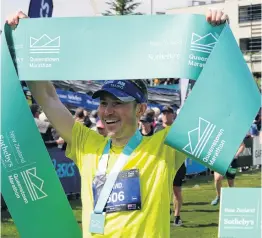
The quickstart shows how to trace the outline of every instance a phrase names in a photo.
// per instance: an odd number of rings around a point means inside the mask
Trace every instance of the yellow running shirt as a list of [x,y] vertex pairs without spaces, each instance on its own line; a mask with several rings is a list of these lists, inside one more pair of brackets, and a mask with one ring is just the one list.
[[[105,224],[104,235],[94,234],[90,234],[89,229],[90,215],[93,210],[94,206],[92,190],[92,182],[97,170],[98,163],[108,139],[81,124],[76,122],[73,128],[71,144],[67,146],[66,155],[74,161],[78,167],[81,175],[82,220],[83,236],[85,238],[93,237],[122,238],[166,238],[170,237],[170,200],[172,193],[172,186],[174,177],[177,170],[182,164],[187,156],[163,144],[169,128],[162,130],[150,137],[144,137],[141,143],[133,152],[123,170],[139,169],[140,179],[140,185],[142,209],[134,211],[122,211],[107,214]],[[111,169],[122,149],[113,147],[110,151],[109,160],[109,170]]]

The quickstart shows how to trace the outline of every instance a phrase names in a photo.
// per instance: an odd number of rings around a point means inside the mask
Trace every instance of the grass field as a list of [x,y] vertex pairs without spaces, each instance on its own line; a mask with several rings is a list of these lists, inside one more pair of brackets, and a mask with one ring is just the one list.
[[[213,176],[199,176],[187,181],[183,187],[184,204],[182,208],[181,217],[183,220],[184,225],[181,227],[173,227],[171,223],[171,237],[182,238],[213,238],[217,237],[218,224],[219,206],[214,207],[210,205],[210,201],[215,197],[215,193],[213,183]],[[261,187],[261,172],[259,170],[239,173],[236,178],[236,187]],[[1,227],[1,237],[5,237],[14,238],[19,236],[13,221],[8,212],[2,212]],[[81,223],[81,204],[80,200],[74,200],[70,202],[79,225]],[[226,185],[226,180],[223,181],[224,185]]]

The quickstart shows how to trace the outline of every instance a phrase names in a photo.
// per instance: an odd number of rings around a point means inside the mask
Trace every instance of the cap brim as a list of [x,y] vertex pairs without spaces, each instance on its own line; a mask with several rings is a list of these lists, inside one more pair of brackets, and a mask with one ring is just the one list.
[[108,88],[110,89],[105,89],[96,91],[92,96],[93,99],[99,98],[106,93],[108,93],[112,95],[120,100],[124,102],[130,102],[135,101],[135,98],[122,91],[118,90],[114,88]]

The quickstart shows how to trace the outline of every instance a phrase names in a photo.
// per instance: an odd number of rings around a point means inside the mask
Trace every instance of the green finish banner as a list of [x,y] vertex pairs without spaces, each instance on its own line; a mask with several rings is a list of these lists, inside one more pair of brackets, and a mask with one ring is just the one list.
[[7,45],[2,43],[1,74],[1,132],[0,137],[1,159],[1,190],[11,215],[15,223],[21,238],[56,238],[60,237],[67,238],[78,238],[82,237],[80,228],[75,218],[71,208],[44,144],[36,126],[19,81]]
[[1,87],[2,99],[1,157],[2,163],[2,192],[19,231],[21,237],[81,237],[80,230],[76,222],[35,124],[21,89],[19,80],[103,80],[153,78],[187,78],[197,80],[195,87],[180,112],[166,139],[166,143],[196,159],[206,166],[223,174],[227,171],[236,151],[260,106],[259,93],[231,31],[229,27],[223,25],[214,27],[207,23],[204,16],[196,15],[168,15],[164,16],[142,16],[73,18],[22,19],[15,31],[6,25],[5,34],[2,38],[2,83]]
[[185,153],[207,167],[223,175],[225,174],[241,143],[244,139],[260,107],[260,94],[258,88],[229,27],[226,26],[220,36],[218,41],[215,46],[192,91],[181,110],[166,139],[167,144]]
[[113,17],[73,18],[23,19],[14,32],[6,27],[6,34],[9,47],[16,62],[20,80],[100,80],[179,77],[193,79],[197,79],[223,29],[223,25],[214,27],[207,23],[204,16],[198,15],[167,15],[165,16],[135,16]]
[[253,238],[261,237],[262,233],[261,232],[261,188],[222,188],[221,194],[221,200],[219,220],[219,226],[218,237],[221,238],[229,237],[236,238],[240,238],[255,237]]

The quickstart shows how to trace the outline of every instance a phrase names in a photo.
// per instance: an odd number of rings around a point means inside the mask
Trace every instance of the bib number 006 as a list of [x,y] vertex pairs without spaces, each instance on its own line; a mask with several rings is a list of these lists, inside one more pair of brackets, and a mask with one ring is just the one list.
[[124,195],[124,191],[122,191],[118,192],[119,193],[115,192],[111,193],[111,194],[108,199],[107,203],[112,203],[124,201],[125,197]]

